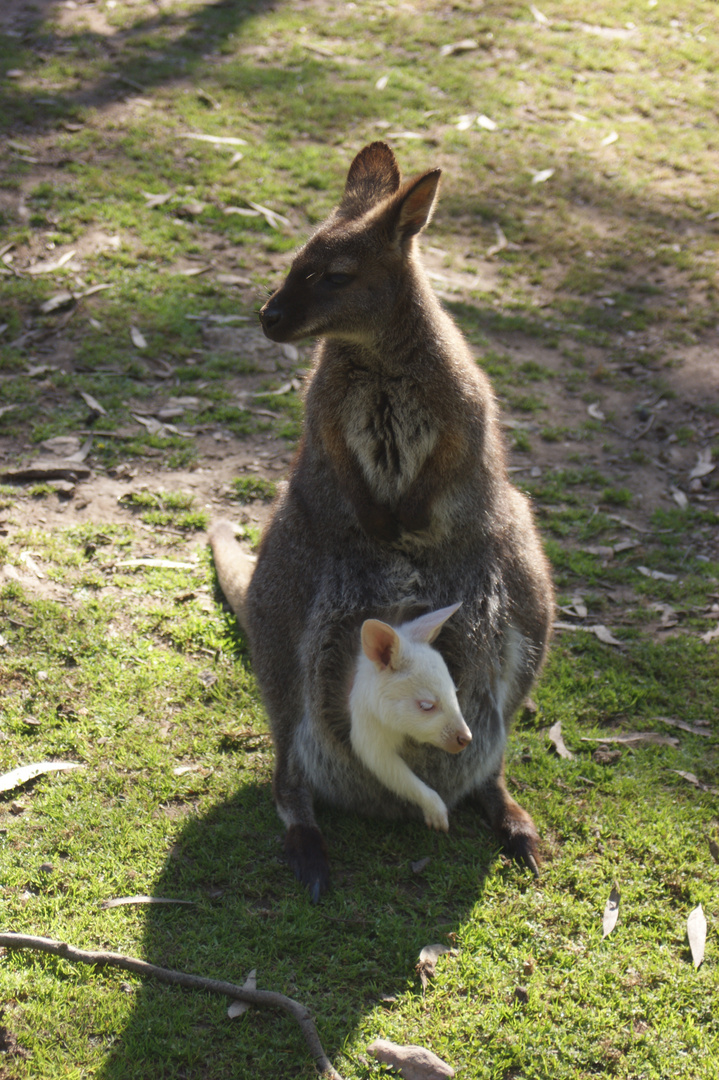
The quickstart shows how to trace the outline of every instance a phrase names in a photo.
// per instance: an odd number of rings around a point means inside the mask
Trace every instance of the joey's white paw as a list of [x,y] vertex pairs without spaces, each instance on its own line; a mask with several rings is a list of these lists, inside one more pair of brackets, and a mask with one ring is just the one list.
[[447,832],[449,828],[447,808],[442,799],[435,793],[433,793],[433,798],[427,800],[424,806],[425,821],[428,827],[441,831]]

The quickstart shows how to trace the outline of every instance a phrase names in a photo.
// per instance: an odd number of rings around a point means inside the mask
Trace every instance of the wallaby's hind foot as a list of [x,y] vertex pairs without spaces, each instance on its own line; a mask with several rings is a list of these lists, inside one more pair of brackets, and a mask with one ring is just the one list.
[[288,827],[285,838],[284,851],[289,865],[300,882],[308,888],[312,903],[317,904],[322,896],[329,889],[330,879],[330,871],[325,844],[319,828],[312,826],[296,824]]
[[539,853],[539,835],[531,816],[509,794],[501,774],[490,778],[476,791],[476,798],[488,817],[490,826],[506,852],[519,863],[527,866],[535,878],[539,878],[539,868],[541,861]]

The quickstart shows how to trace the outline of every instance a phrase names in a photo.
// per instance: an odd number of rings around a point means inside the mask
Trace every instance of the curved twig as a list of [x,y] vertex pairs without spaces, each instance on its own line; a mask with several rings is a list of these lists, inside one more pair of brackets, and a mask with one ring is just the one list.
[[172,985],[177,985],[192,989],[200,989],[239,1000],[258,1007],[281,1009],[297,1021],[310,1051],[322,1075],[334,1080],[342,1080],[340,1074],[335,1070],[324,1051],[309,1010],[297,1001],[277,992],[247,989],[234,983],[204,977],[160,967],[139,959],[112,952],[82,950],[63,942],[47,938],[15,933],[0,933],[0,945],[10,949],[31,949],[53,954],[71,961],[100,966],[109,965],[130,971]]

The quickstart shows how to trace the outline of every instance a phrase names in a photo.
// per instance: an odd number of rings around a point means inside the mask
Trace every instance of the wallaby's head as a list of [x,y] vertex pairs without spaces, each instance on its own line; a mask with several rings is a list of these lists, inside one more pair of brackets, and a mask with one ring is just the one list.
[[363,623],[361,633],[362,650],[350,697],[350,712],[360,709],[368,709],[374,718],[396,734],[410,736],[418,742],[431,744],[452,753],[458,753],[469,744],[473,736],[462,715],[453,681],[442,656],[432,645],[445,622],[461,605],[457,604],[423,616],[398,628],[372,618]]
[[381,141],[366,146],[352,162],[341,203],[296,256],[286,280],[259,312],[264,333],[274,341],[289,342],[308,336],[327,336],[371,345],[378,328],[386,325],[398,300],[405,294],[413,261],[415,237],[429,221],[436,201],[440,172],[437,168],[403,184],[393,151]]

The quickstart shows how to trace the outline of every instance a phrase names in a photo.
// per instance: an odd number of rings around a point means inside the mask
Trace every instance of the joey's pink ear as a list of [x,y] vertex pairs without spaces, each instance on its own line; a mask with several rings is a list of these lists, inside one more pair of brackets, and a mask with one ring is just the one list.
[[424,615],[402,626],[402,630],[413,642],[431,644],[438,636],[444,624],[461,606],[461,602],[453,605]]
[[338,211],[341,217],[352,218],[365,213],[377,203],[398,191],[401,181],[400,171],[393,152],[387,144],[379,141],[366,146],[357,154],[350,167],[342,200]]
[[399,653],[400,643],[398,634],[391,626],[378,620],[371,619],[365,621],[362,626],[361,633],[362,648],[366,656],[381,670],[395,667]]
[[393,223],[395,234],[400,244],[404,245],[423,229],[430,219],[436,203],[441,173],[441,169],[435,169],[404,185],[395,202],[394,219]]

